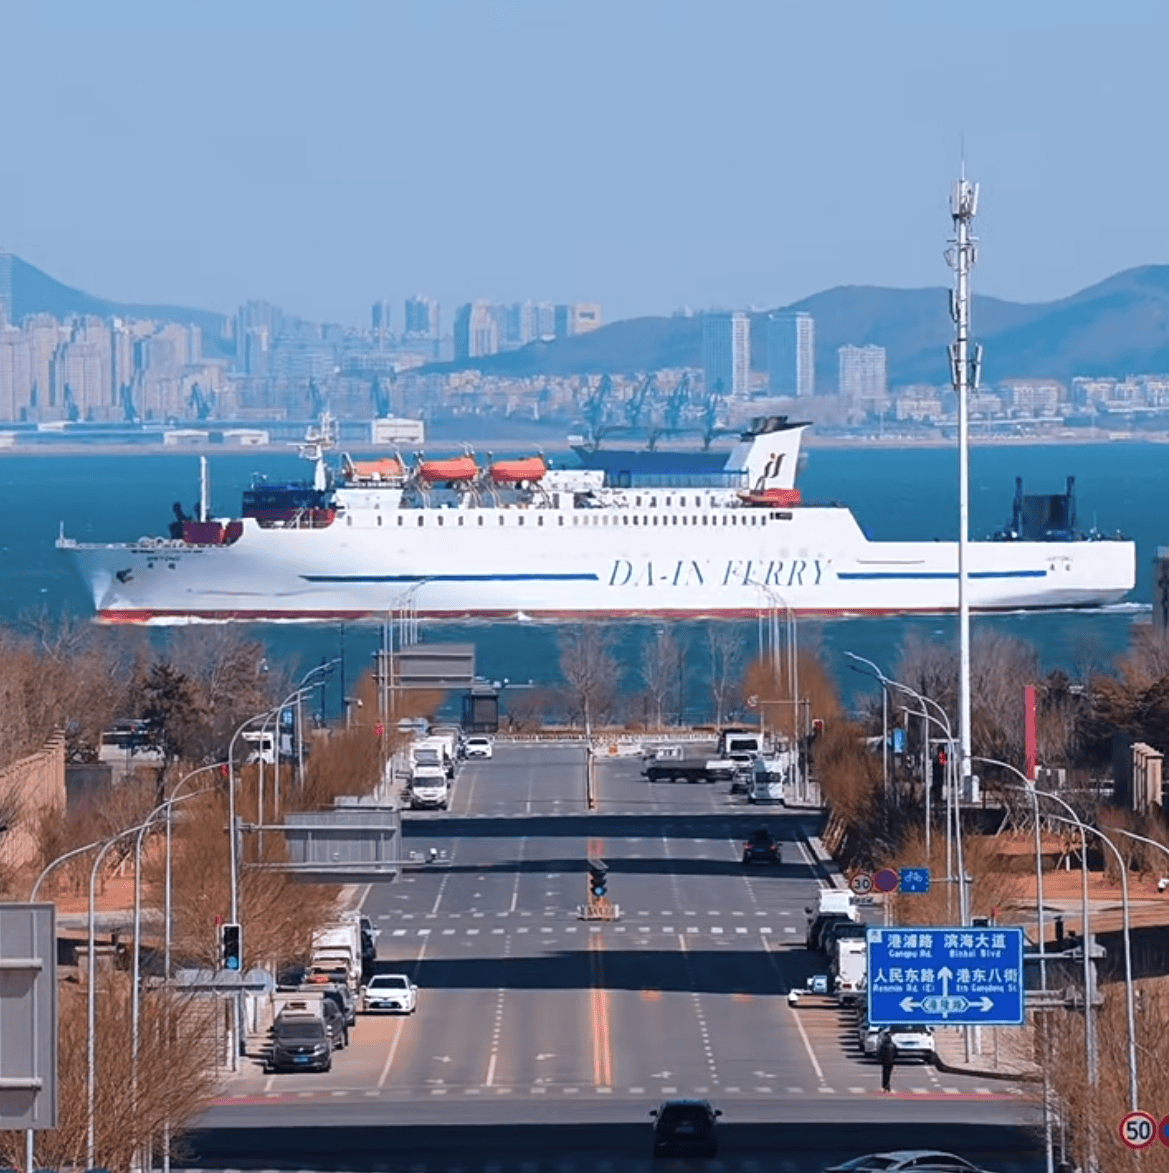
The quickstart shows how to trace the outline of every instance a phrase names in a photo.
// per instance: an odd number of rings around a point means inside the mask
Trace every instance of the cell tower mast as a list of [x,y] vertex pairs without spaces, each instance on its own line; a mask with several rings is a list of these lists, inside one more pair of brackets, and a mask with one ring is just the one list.
[[[956,275],[950,304],[955,325],[955,341],[950,347],[952,378],[958,408],[959,486],[958,593],[960,641],[960,745],[959,750],[960,790],[955,810],[963,797],[972,800],[971,721],[971,659],[968,578],[969,504],[969,474],[968,395],[978,387],[982,347],[970,345],[970,272],[977,259],[977,241],[970,231],[978,207],[978,185],[966,180],[963,167],[961,177],[952,188],[951,211],[954,233],[945,257]],[[965,899],[966,889],[964,873],[959,875],[963,923],[969,923],[969,908]],[[963,871],[960,853],[958,870]]]

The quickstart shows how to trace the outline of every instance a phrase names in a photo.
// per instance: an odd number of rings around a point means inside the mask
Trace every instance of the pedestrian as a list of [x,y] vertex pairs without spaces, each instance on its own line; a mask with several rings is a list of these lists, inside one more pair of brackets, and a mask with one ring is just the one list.
[[882,1074],[882,1092],[891,1093],[891,1077],[897,1056],[897,1048],[890,1034],[887,1030],[882,1036],[878,1049],[877,1056],[881,1064]]

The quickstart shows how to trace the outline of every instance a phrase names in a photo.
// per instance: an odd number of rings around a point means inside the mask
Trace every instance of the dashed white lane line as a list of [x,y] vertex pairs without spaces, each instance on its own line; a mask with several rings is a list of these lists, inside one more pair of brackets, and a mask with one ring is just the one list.
[[[412,1016],[401,1015],[398,1019],[391,1046],[377,1084],[377,1088],[383,1088],[388,1080],[399,1043],[402,1037],[407,1018]],[[422,943],[411,970],[415,973],[422,960],[429,942],[429,936],[423,937]]]

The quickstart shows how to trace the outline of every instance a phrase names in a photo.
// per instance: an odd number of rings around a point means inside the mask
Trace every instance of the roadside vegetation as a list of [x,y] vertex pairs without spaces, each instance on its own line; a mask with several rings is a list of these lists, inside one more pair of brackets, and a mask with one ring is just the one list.
[[[183,783],[171,826],[172,971],[219,969],[220,925],[230,920],[227,750],[232,734],[249,718],[266,712],[295,688],[295,680],[267,666],[260,646],[229,626],[179,630],[152,644],[141,632],[35,621],[0,634],[6,672],[0,675],[0,770],[37,751],[55,736],[63,736],[68,763],[96,763],[101,733],[121,719],[147,720],[152,741],[166,751],[162,767],[138,767],[121,780],[74,794],[64,808],[47,807],[25,822],[18,800],[0,795],[0,805],[12,805],[4,822],[30,845],[24,865],[10,864],[0,877],[5,899],[26,900],[37,876],[63,854],[136,828]],[[144,918],[139,1063],[131,1068],[129,934],[100,935],[96,1032],[96,1166],[129,1169],[149,1146],[159,1155],[167,1135],[173,1155],[180,1155],[182,1134],[216,1094],[226,1055],[222,1003],[161,984],[164,976],[165,819],[158,816],[145,838],[143,865]],[[383,728],[373,681],[359,681],[347,728],[305,730],[304,774],[298,778],[295,760],[280,763],[279,792],[273,763],[246,762],[251,746],[237,739],[234,755],[237,815],[246,824],[275,822],[287,811],[330,809],[339,795],[368,795],[380,783],[385,758],[397,746],[396,718],[431,712],[442,699],[438,694],[412,695]],[[287,857],[282,834],[243,832],[238,906],[247,967],[278,971],[307,960],[313,931],[333,919],[339,889],[297,880],[281,868]],[[36,1135],[36,1163],[40,1168],[87,1167],[86,1026],[85,963],[59,968],[60,1127]],[[84,852],[53,870],[37,896],[76,913],[84,908],[94,853]],[[99,900],[125,901],[133,875],[134,834],[114,843],[98,875]],[[23,1134],[0,1132],[0,1163],[16,1169],[24,1163]],[[62,928],[59,935],[83,946],[85,932]]]

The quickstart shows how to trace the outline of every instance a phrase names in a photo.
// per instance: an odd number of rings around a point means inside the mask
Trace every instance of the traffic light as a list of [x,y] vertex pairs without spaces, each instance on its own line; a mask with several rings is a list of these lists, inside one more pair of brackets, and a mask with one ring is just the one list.
[[221,947],[222,969],[238,972],[242,970],[242,929],[238,923],[226,923],[221,926]]
[[588,863],[590,896],[594,899],[599,899],[605,896],[607,891],[607,879],[608,867],[601,859],[589,858]]
[[811,735],[813,740],[823,733],[824,727],[824,720],[819,718],[813,718],[811,725]]

